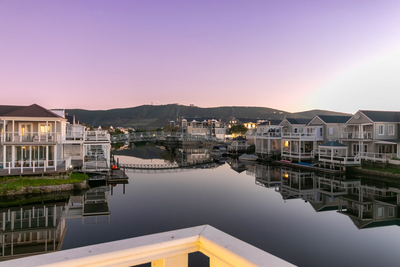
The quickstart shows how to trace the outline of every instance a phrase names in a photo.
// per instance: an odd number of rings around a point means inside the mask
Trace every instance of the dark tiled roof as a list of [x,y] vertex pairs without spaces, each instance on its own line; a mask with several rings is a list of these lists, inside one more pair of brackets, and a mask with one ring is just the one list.
[[269,120],[264,122],[263,122],[259,124],[260,126],[265,125],[279,125],[282,120]]
[[396,111],[376,111],[364,110],[360,110],[360,111],[373,121],[376,122],[400,122],[400,112]]
[[329,115],[318,115],[319,118],[326,123],[346,123],[351,117],[352,116],[347,116]]
[[321,144],[320,147],[322,146],[329,147],[347,147],[347,146],[338,142],[334,141],[328,141],[328,142]]
[[[4,114],[0,113],[1,116],[14,117],[50,117],[61,118],[61,117],[54,113],[36,104],[32,104],[34,105],[26,106],[13,106],[17,108],[12,109],[8,107],[10,107],[11,106],[6,106],[9,111],[5,113]],[[0,105],[0,111],[2,109],[1,107],[5,107]]]
[[237,141],[246,141],[247,139],[241,136],[239,136],[237,137],[232,139],[232,140]]
[[312,119],[300,118],[287,118],[288,121],[292,124],[306,124],[310,122],[311,120]]
[[6,114],[22,108],[26,106],[12,106],[0,105],[0,116],[2,116]]

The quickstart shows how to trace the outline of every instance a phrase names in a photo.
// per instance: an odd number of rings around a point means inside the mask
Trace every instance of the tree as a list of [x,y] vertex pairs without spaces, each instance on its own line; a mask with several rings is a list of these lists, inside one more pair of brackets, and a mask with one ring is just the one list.
[[166,125],[163,127],[163,131],[166,132],[178,132],[180,128],[179,127],[168,124],[169,125]]
[[241,125],[232,125],[230,129],[229,130],[229,134],[241,135],[245,135],[248,130],[244,125],[240,124]]

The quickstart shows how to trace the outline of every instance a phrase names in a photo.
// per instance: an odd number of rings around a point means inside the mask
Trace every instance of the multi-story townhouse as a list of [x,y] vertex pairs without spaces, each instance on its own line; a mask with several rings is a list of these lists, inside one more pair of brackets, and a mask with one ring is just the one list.
[[66,130],[67,120],[64,118],[38,105],[34,104],[29,106],[0,106],[0,168],[4,174],[7,169],[7,174],[18,174],[31,171],[33,172],[38,171],[46,172],[66,170],[70,164],[69,160],[63,157],[63,148],[62,143],[66,136]]
[[181,123],[182,131],[184,134],[188,134],[192,136],[205,137],[214,137],[221,140],[225,139],[227,129],[222,121],[212,117],[204,117],[202,118],[182,118]]
[[311,121],[310,119],[296,118],[284,118],[280,124],[282,133],[281,132],[282,138],[281,155],[283,159],[291,160],[297,161],[310,160],[314,157],[313,151],[317,146],[317,142],[323,140],[323,130],[322,126],[318,126],[308,127],[307,124]]
[[379,161],[386,161],[391,158],[396,158],[400,157],[399,151],[400,139],[399,131],[400,129],[400,112],[384,111],[379,111],[359,110],[347,121],[347,129],[344,130],[340,138],[340,142],[347,146],[351,156],[357,156],[363,159],[369,159]]
[[[318,129],[318,134],[323,136],[323,142],[330,141],[338,141],[343,133],[346,129],[347,125],[347,121],[351,118],[351,116],[341,115],[317,115],[308,123],[307,127],[310,128]],[[316,130],[311,130],[314,131]]]
[[281,128],[279,125],[282,120],[268,120],[257,125],[256,131],[254,135],[254,142],[257,155],[258,154],[269,156],[274,155],[281,152]]
[[96,132],[87,131],[84,126],[73,123],[71,125],[65,117],[65,112],[58,110],[52,111],[35,104],[28,106],[0,106],[0,175],[15,175],[35,173],[50,173],[67,171],[71,166],[71,159],[77,160],[82,162],[81,166],[89,168],[100,167],[104,170],[109,170],[110,152],[110,139],[108,133],[96,131]]

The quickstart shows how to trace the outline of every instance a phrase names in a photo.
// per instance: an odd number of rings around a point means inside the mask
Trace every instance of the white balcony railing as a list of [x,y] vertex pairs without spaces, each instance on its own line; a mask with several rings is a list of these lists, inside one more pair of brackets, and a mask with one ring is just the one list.
[[61,134],[57,132],[58,133],[37,132],[6,132],[4,138],[5,136],[5,142],[16,142],[20,143],[25,142],[57,142],[57,143],[61,141]]
[[370,132],[362,132],[364,133],[358,132],[352,132],[348,133],[342,133],[341,136],[342,139],[366,139],[371,140],[372,138],[372,133]]
[[13,162],[5,162],[5,166],[3,162],[0,162],[0,173],[4,172],[8,174],[21,174],[29,172],[45,172],[50,170],[53,171],[63,171],[68,170],[71,163],[71,157],[65,158],[67,159],[51,160],[40,159],[38,160],[17,160]]
[[310,140],[322,140],[323,138],[324,137],[315,133],[298,133],[286,132],[282,132],[282,138],[293,139]]
[[77,132],[69,130],[67,130],[66,135],[66,140],[83,140],[84,136],[84,133],[82,132]]
[[266,149],[256,148],[256,153],[267,154],[275,155],[280,153],[282,151],[275,149],[270,149],[268,152],[268,149]]
[[397,156],[396,153],[382,153],[364,152],[360,152],[358,156],[363,159],[369,160],[382,162],[386,162],[392,158]]
[[269,132],[265,133],[257,133],[254,135],[258,138],[278,138],[282,136],[283,135],[279,132]]
[[85,141],[110,141],[110,134],[106,131],[89,131],[85,132]]
[[324,154],[320,153],[319,156],[319,161],[324,162],[326,162],[338,164],[345,164],[343,165],[352,164],[350,165],[356,164],[360,164],[361,162],[361,160],[359,156],[354,156],[352,157],[348,156],[344,156],[334,155],[332,158],[332,156],[328,154]]
[[208,225],[200,226],[122,240],[67,250],[8,261],[7,264],[11,266],[40,266],[45,265],[61,267],[72,266],[134,266],[151,262],[151,266],[158,267],[188,267],[188,254],[199,251],[209,257],[209,267],[228,266],[273,266],[280,267],[293,265],[281,259],[244,242],[221,231]]
[[289,156],[295,158],[312,158],[314,155],[312,151],[308,152],[304,152],[302,153],[286,151],[282,151],[282,156]]

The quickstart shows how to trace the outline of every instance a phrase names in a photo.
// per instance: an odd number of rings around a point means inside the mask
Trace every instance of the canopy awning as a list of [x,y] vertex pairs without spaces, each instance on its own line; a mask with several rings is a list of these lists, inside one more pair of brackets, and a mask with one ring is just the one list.
[[399,143],[400,143],[400,141],[396,140],[382,140],[374,142],[377,144],[390,144],[395,145]]

